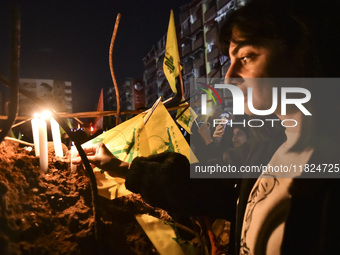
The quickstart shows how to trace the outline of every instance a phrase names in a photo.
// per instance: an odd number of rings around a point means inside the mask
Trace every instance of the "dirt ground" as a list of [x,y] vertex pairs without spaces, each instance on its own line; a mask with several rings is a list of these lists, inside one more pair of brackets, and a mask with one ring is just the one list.
[[[135,194],[113,200],[98,197],[98,205],[93,207],[90,181],[85,172],[79,170],[71,171],[69,162],[70,158],[66,145],[63,151],[67,154],[62,160],[54,157],[53,145],[49,143],[49,170],[46,175],[40,171],[38,158],[34,156],[34,151],[29,151],[17,143],[4,140],[0,145],[0,255],[13,254],[117,254],[121,255],[128,254],[158,254],[154,247],[135,219],[134,215],[140,213],[148,213],[159,218],[171,220],[170,216],[164,211],[152,207],[143,201],[140,196]],[[94,209],[99,216],[99,221],[95,220]]]

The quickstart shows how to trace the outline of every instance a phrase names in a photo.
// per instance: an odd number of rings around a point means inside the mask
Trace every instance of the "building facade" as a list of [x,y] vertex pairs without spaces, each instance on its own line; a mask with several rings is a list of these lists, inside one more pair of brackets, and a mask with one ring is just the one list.
[[[223,78],[230,64],[228,57],[221,54],[217,46],[216,39],[217,32],[225,15],[237,7],[243,4],[243,1],[237,0],[193,0],[193,1],[181,7],[179,15],[179,21],[177,25],[177,37],[182,68],[182,76],[185,98],[194,97],[196,96],[198,101],[199,95],[190,95],[190,84],[195,79],[203,79],[205,83],[210,84],[213,78]],[[145,69],[144,74],[144,80],[146,88],[147,107],[151,106],[160,95],[166,99],[173,95],[169,85],[164,75],[163,68],[163,64],[166,42],[166,32],[163,37],[156,43],[146,55],[143,60]],[[222,95],[224,106],[228,107],[230,103],[230,95]]]
[[[120,107],[121,111],[128,111],[137,110],[145,107],[145,86],[143,80],[129,77],[125,79],[125,82],[119,87]],[[110,87],[106,95],[106,105],[105,109],[112,111],[117,111],[117,104],[115,88],[114,87]]]
[[[67,81],[61,81],[46,79],[20,79],[19,81],[20,87],[27,90],[42,100],[53,109],[58,112],[63,112],[72,113],[72,86],[71,82]],[[28,115],[31,116],[39,110],[38,106],[28,98],[25,96],[20,94],[19,99],[19,115],[24,116]]]
[[[216,38],[219,27],[225,15],[236,7],[236,0],[209,0],[203,1],[195,0],[181,8],[180,19],[181,32],[180,37],[181,53],[181,57],[183,68],[183,78],[185,90],[190,92],[190,83],[197,79],[211,85],[214,78],[223,78],[230,64],[229,58],[221,53],[217,46]],[[229,108],[230,100],[230,95],[221,95],[222,97],[224,107]],[[199,101],[199,94],[191,94],[191,102]]]
[[147,53],[143,59],[144,67],[144,76],[143,78],[146,89],[146,107],[151,107],[156,100],[161,96],[164,98],[169,98],[173,94],[164,74],[163,68],[163,64],[165,52],[166,40],[166,34],[164,34],[160,40],[156,44],[152,46],[151,50]]

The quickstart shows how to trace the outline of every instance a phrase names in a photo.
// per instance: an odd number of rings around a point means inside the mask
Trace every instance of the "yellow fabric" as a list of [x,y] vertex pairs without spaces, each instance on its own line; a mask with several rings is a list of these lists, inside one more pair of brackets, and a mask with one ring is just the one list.
[[[192,164],[198,161],[176,124],[161,101],[153,111],[144,112],[104,133],[85,143],[83,146],[103,142],[110,151],[118,158],[123,161],[131,163],[134,158],[140,156],[147,156],[168,151],[181,153],[186,156]],[[96,175],[99,195],[111,199],[131,193],[125,187],[124,183],[121,179],[109,176],[107,173],[103,174],[99,172]],[[101,171],[97,167],[95,171]],[[146,124],[143,123],[147,120]]]
[[190,135],[191,133],[191,128],[193,123],[196,119],[198,116],[194,111],[189,105],[188,103],[184,103],[190,108],[187,108],[184,112],[182,111],[186,108],[181,108],[177,110],[177,114],[176,117],[179,116],[177,119],[177,121]]
[[109,199],[112,200],[116,198],[124,196],[133,193],[125,188],[125,180],[121,178],[111,176],[107,173],[106,172],[102,173],[97,167],[94,171],[98,189],[98,194],[101,196]]
[[145,214],[135,215],[137,221],[141,226],[144,231],[147,235],[159,253],[161,255],[169,255],[167,254],[176,255],[185,255],[181,247],[174,239],[176,235],[172,227],[167,224],[163,221],[159,219],[149,215]]
[[179,68],[183,69],[182,68],[179,64],[180,63],[180,59],[178,49],[177,39],[174,18],[173,10],[171,10],[170,17],[167,34],[166,47],[165,55],[164,59],[163,66],[164,73],[169,83],[171,88],[174,93],[177,93],[176,84],[176,78],[179,74]]

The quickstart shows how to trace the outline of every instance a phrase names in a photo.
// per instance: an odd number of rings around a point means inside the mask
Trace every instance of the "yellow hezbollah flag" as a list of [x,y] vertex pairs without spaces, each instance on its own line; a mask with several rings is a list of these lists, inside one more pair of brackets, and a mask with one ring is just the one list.
[[173,10],[171,10],[169,23],[168,28],[166,46],[165,55],[164,59],[163,66],[164,73],[169,83],[171,88],[174,93],[177,93],[176,86],[176,78],[179,74],[181,66],[179,65],[180,59],[179,55],[178,48],[174,18]]
[[177,123],[181,125],[190,135],[191,133],[191,128],[193,123],[197,118],[198,116],[188,103],[186,103],[184,104],[188,106],[187,107],[183,109],[184,108],[181,108],[177,110],[176,119]]
[[[198,161],[189,146],[181,132],[163,104],[159,100],[149,112],[144,112],[131,119],[126,121],[106,132],[85,143],[84,146],[103,142],[110,151],[119,159],[126,162],[131,162],[135,157],[142,156],[147,156],[164,152],[177,152],[184,155],[193,163]],[[95,174],[97,181],[98,190],[99,194],[110,199],[131,193],[125,189],[124,180],[110,176],[107,173],[101,174],[100,169],[96,169]]]

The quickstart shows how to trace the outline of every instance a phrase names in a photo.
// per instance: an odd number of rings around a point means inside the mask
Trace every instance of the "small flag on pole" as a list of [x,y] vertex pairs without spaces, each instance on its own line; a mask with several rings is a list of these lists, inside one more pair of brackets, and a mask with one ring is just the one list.
[[188,103],[184,103],[187,105],[187,108],[181,108],[177,110],[176,120],[178,124],[180,124],[190,135],[191,133],[191,128],[193,123],[197,118],[198,116]]
[[177,39],[174,18],[173,10],[171,10],[170,17],[167,34],[166,47],[165,55],[164,59],[163,66],[164,73],[169,83],[171,88],[174,93],[177,93],[176,84],[176,78],[179,74],[180,70],[182,67],[178,64],[180,63],[180,59],[178,49]]

